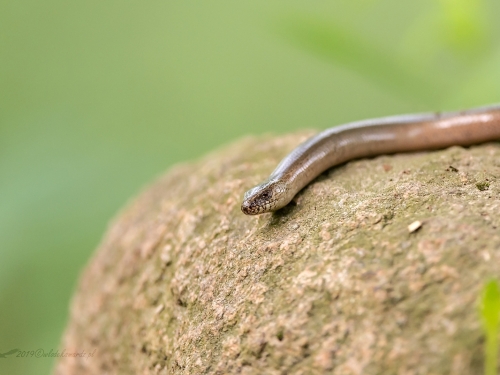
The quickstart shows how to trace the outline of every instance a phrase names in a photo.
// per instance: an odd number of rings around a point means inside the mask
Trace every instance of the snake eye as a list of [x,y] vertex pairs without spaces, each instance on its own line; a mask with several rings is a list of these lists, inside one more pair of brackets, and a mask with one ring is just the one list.
[[264,192],[261,196],[261,198],[266,200],[270,198],[271,196],[270,192],[266,192],[268,191]]

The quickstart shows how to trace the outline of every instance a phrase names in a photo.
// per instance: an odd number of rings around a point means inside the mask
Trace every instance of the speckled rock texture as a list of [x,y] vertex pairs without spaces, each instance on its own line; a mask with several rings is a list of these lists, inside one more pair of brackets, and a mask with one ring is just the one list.
[[[313,132],[303,132],[284,136],[243,139],[199,161],[175,167],[145,191],[117,217],[82,275],[72,303],[70,320],[61,345],[66,350],[96,351],[92,358],[60,358],[55,374],[427,374],[480,374],[483,367],[483,338],[477,311],[477,299],[484,281],[500,274],[500,143],[491,143],[469,148],[453,147],[442,151],[393,155],[353,161],[324,173],[296,197],[295,202],[277,213],[251,217],[241,214],[240,203],[244,191],[265,179],[282,157]],[[422,226],[410,234],[408,225],[421,220]]]

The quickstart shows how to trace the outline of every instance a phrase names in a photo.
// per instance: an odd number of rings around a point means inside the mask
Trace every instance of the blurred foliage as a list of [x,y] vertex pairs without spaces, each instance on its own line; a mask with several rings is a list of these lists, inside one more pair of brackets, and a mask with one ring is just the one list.
[[498,282],[495,280],[491,280],[484,285],[480,301],[480,314],[486,338],[485,347],[485,375],[493,375],[497,374],[498,339],[498,333],[500,314],[500,292]]
[[[493,0],[423,0],[418,2],[395,0],[283,1],[242,1],[180,2],[153,0],[148,2],[96,1],[75,2],[22,0],[0,1],[0,353],[15,348],[25,350],[57,348],[67,315],[67,307],[79,273],[97,244],[112,216],[146,183],[174,163],[199,157],[208,151],[241,136],[266,132],[284,132],[306,127],[325,128],[345,121],[400,113],[470,107],[500,101],[500,25],[491,18],[500,11],[500,3]],[[0,359],[0,372],[12,374],[47,373],[52,365],[51,359]]]
[[442,89],[432,78],[418,72],[408,62],[404,62],[389,50],[384,51],[381,47],[369,42],[367,38],[349,33],[349,29],[324,21],[299,19],[288,26],[285,32],[300,46],[336,64],[341,65],[356,72],[365,79],[371,81],[376,85],[406,99],[430,105],[436,102],[442,94]]
[[448,44],[458,53],[477,53],[486,46],[489,36],[488,32],[489,26],[488,18],[486,16],[487,8],[485,0],[440,0],[442,8],[441,12],[443,19],[443,27]]

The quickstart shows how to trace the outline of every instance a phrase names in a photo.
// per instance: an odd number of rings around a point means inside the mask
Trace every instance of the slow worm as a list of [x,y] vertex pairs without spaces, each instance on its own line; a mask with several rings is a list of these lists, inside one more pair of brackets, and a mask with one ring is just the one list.
[[456,145],[467,146],[500,139],[500,105],[496,105],[456,112],[433,113],[404,115],[354,122],[328,129],[311,138],[300,145],[282,160],[266,181],[245,193],[241,209],[246,215],[254,215],[277,210],[288,204],[298,192],[324,171],[330,168],[353,159],[388,154],[426,150],[440,149]]

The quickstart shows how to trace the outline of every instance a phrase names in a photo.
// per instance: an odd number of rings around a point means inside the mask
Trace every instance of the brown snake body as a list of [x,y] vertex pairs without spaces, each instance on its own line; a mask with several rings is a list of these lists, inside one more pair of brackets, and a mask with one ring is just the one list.
[[300,145],[282,160],[266,181],[246,192],[241,208],[244,214],[253,215],[277,210],[288,204],[298,192],[324,171],[330,168],[353,159],[393,153],[440,149],[456,145],[467,146],[500,139],[500,105],[455,112],[403,115],[355,122],[328,129],[311,138]]

